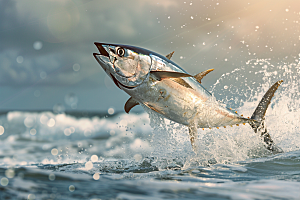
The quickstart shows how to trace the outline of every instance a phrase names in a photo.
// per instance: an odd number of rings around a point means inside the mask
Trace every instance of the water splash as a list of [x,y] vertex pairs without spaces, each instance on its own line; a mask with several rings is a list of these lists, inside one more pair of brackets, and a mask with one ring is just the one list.
[[[222,102],[245,116],[251,116],[263,95],[269,88],[273,84],[277,81],[282,79],[284,82],[275,94],[269,107],[266,114],[266,124],[270,134],[276,144],[286,152],[298,150],[300,141],[299,118],[298,111],[300,107],[299,79],[300,65],[294,63],[290,64],[282,63],[275,65],[272,64],[270,59],[252,59],[247,62],[246,65],[222,75],[211,88],[214,96]],[[192,152],[188,137],[188,131],[186,127],[172,122],[153,112],[145,108],[149,115],[151,123],[150,124],[153,129],[153,139],[152,144],[154,148],[153,156],[165,159],[170,163],[176,159],[183,163],[185,168],[197,165],[206,165],[220,163],[226,164],[240,161],[255,157],[260,157],[270,155],[270,153],[266,150],[260,137],[248,126],[231,127],[216,129],[198,129],[198,136],[197,145],[199,146],[197,154]]]

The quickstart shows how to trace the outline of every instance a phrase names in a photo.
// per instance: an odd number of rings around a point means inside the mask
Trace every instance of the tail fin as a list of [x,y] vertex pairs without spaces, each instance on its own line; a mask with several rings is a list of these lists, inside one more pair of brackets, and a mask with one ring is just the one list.
[[260,135],[263,139],[265,143],[267,149],[273,152],[274,153],[279,153],[283,152],[283,150],[275,145],[268,132],[264,122],[264,116],[274,94],[280,85],[283,81],[284,80],[280,80],[270,87],[268,91],[265,94],[258,105],[251,117],[252,121],[251,120],[250,124],[253,129],[255,133],[260,133]]

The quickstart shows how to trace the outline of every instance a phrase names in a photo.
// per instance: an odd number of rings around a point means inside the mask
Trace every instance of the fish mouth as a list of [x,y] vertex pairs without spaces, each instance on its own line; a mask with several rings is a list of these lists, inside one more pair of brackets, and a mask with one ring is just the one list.
[[93,53],[95,54],[104,56],[109,57],[109,54],[108,53],[103,46],[104,43],[100,43],[96,42],[94,43],[95,45],[98,49],[100,53],[101,54],[97,53]]

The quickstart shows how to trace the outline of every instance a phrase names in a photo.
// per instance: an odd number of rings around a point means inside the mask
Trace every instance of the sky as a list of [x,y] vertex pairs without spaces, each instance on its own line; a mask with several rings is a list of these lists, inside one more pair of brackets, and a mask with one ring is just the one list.
[[[108,1],[100,0],[45,0],[41,1],[31,0],[0,0],[0,111],[19,110],[53,110],[58,112],[62,110],[105,112],[111,107],[116,111],[122,111],[123,107],[129,96],[117,88],[94,59],[92,54],[97,51],[94,42],[100,42],[126,44],[142,47],[164,55],[176,51],[171,59],[191,74],[196,74],[207,69],[216,69],[203,80],[203,85],[208,88],[223,74],[245,65],[250,59],[269,59],[273,64],[294,62],[299,57],[300,37],[300,2],[293,0],[249,0],[245,1],[237,0],[200,0],[196,1],[176,0],[140,0],[112,0]],[[133,109],[141,110],[141,107]]]

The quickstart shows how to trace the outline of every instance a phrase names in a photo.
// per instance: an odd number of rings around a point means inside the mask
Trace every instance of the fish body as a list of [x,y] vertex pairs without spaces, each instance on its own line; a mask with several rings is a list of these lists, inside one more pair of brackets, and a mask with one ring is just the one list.
[[[148,79],[138,87],[131,89],[119,86],[134,99],[141,104],[143,104],[158,113],[171,120],[188,126],[196,122],[197,128],[204,128],[217,127],[236,124],[245,122],[249,120],[240,116],[229,109],[223,106],[215,100],[215,98],[200,84],[192,77],[185,77],[180,78],[192,87],[191,88],[180,84],[169,78],[158,80],[154,75],[150,74]],[[160,69],[167,71],[171,69]]]
[[197,138],[197,128],[209,128],[240,124],[243,123],[249,123],[254,130],[264,132],[267,136],[261,136],[265,139],[268,136],[269,140],[268,149],[274,149],[273,142],[268,134],[264,125],[264,115],[273,95],[281,82],[277,82],[271,87],[262,100],[253,115],[250,119],[239,115],[216,100],[214,96],[201,85],[201,79],[212,70],[208,70],[200,73],[194,76],[190,75],[184,70],[170,59],[173,53],[166,56],[166,57],[149,50],[134,46],[102,43],[95,43],[100,53],[94,53],[94,57],[118,87],[131,96],[125,105],[125,111],[129,112],[131,108],[137,105],[143,105],[171,120],[189,127],[189,133],[192,146],[195,150],[195,141]]

